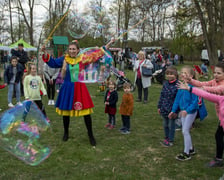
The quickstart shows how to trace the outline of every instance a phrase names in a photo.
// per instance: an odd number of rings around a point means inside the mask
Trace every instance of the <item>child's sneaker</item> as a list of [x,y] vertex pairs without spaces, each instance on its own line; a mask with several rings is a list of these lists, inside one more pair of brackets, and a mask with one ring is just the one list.
[[17,105],[22,106],[23,104],[21,102],[17,102]]
[[167,147],[173,146],[173,143],[168,141],[166,138],[164,141],[160,142],[162,146]]
[[215,158],[213,158],[215,159],[211,161],[206,165],[209,167],[222,167],[223,165],[223,160],[222,160]]
[[183,129],[181,127],[177,127],[176,126],[175,131],[181,131]]
[[109,123],[105,125],[105,128],[108,128],[112,125]]
[[50,123],[50,119],[47,117],[46,119],[48,123]]
[[115,125],[111,125],[107,128],[110,129],[114,129],[115,127]]
[[195,155],[196,153],[194,149],[195,148],[191,149],[190,148],[189,154],[191,155]]
[[187,154],[184,152],[176,156],[176,159],[182,161],[186,161],[191,159],[191,158],[190,154]]
[[119,131],[123,131],[127,128],[123,127],[119,129]]
[[14,107],[14,106],[11,102],[10,104],[9,102],[8,107]]
[[51,100],[51,105],[55,105],[55,101],[53,100]]
[[49,100],[48,103],[48,105],[51,105],[51,100]]
[[120,133],[124,134],[130,134],[130,131],[126,130],[125,130]]

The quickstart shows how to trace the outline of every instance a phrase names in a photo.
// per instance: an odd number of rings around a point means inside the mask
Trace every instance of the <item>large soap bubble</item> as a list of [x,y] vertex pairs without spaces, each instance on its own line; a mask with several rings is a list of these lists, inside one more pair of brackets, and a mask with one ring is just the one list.
[[[112,65],[112,58],[111,54],[102,48],[94,47],[90,47],[92,48],[87,48],[82,50],[79,54],[77,58],[80,58],[80,63],[74,66],[71,66],[71,72],[73,72],[72,68],[76,69],[80,69],[78,74],[72,73],[71,80],[74,82],[78,81],[81,82],[89,83],[102,82],[109,77],[110,73],[110,68]],[[78,71],[73,71],[76,72]]]
[[82,38],[87,34],[91,24],[90,25],[90,20],[89,22],[88,17],[83,14],[74,12],[75,11],[70,11],[68,17],[68,31],[71,36],[76,39],[80,39]]
[[50,148],[45,145],[49,143],[48,142],[49,138],[50,126],[46,118],[37,106],[36,104],[31,101],[23,101],[22,105],[18,105],[13,108],[9,109],[0,115],[0,143],[1,147],[8,151],[26,163],[33,166],[37,165],[44,160],[49,156],[51,152]]

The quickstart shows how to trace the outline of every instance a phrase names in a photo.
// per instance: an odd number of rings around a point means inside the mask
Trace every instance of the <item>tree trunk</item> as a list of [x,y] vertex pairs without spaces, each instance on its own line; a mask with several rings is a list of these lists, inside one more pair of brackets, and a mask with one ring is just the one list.
[[14,35],[13,31],[13,27],[12,23],[13,25],[12,18],[12,13],[11,0],[9,0],[9,8],[10,22],[10,30],[12,43],[14,43],[14,36],[13,33]]
[[[121,0],[118,0],[118,11],[117,24],[118,37],[120,36],[120,32],[121,28],[120,30],[121,26],[120,28],[121,14]],[[119,41],[119,48],[121,46],[120,42],[120,38],[118,41]]]
[[28,22],[28,20],[23,8],[21,0],[18,0],[19,6],[22,12],[23,17],[26,25],[28,29],[29,37],[31,46],[32,45],[34,45],[33,34],[33,14],[34,0],[29,0],[29,13],[30,17],[29,18],[30,22]]
[[221,49],[220,49],[223,53],[224,51],[224,12],[223,14],[224,6],[224,1],[222,0],[221,0],[220,11],[221,12],[220,15],[220,24],[221,28],[220,26],[221,31],[220,29],[221,33],[220,31],[221,37],[221,41],[220,39],[221,45]]
[[[207,27],[200,4],[199,4],[198,0],[194,0],[195,6],[197,10],[198,16],[199,17],[202,28],[204,38],[207,49],[210,62],[210,64],[214,65],[216,63],[217,57],[217,50],[215,41],[214,37],[214,33],[215,32],[210,32],[211,35],[213,33],[213,35],[209,36],[209,32],[207,31]],[[212,23],[213,21],[211,15],[212,17],[212,13],[210,12],[208,12],[208,19],[210,19],[209,23]],[[210,26],[211,29],[211,24],[209,24]],[[208,6],[209,8],[209,5]]]

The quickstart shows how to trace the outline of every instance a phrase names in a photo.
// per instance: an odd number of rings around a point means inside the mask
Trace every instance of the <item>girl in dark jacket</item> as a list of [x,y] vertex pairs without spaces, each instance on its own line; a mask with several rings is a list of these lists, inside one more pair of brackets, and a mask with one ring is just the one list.
[[106,106],[105,107],[105,113],[108,113],[109,118],[108,119],[108,123],[104,126],[109,129],[113,129],[115,127],[116,121],[115,117],[116,111],[116,104],[118,100],[118,94],[116,90],[115,89],[116,85],[115,81],[110,80],[108,84],[109,88],[106,92],[104,102]]

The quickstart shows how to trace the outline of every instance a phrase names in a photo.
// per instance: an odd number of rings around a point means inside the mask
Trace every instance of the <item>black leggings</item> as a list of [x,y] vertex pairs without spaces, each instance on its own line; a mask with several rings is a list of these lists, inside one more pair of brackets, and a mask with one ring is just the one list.
[[[92,124],[92,120],[90,115],[85,115],[84,118],[85,124],[88,132],[88,136],[91,137],[93,137]],[[68,134],[69,130],[70,118],[70,116],[63,116],[63,117],[64,133],[67,134]]]
[[109,124],[114,125],[114,127],[116,123],[116,119],[114,114],[108,114],[108,120]]
[[53,84],[50,84],[48,79],[46,79],[47,87],[47,89],[48,99],[53,100],[54,100],[55,94],[55,87],[56,79],[53,80]]
[[46,117],[47,116],[46,113],[44,106],[41,100],[34,100],[34,101],[39,108],[43,113],[45,116]]
[[222,159],[223,155],[224,145],[224,131],[223,127],[220,126],[220,123],[219,125],[216,132],[215,136],[216,142],[216,158],[221,159]]
[[142,88],[144,93],[144,101],[147,101],[148,99],[148,86],[147,88],[143,88],[143,87],[142,82],[142,80],[138,78],[137,77],[136,83],[138,90],[138,99],[141,100],[142,100]]

